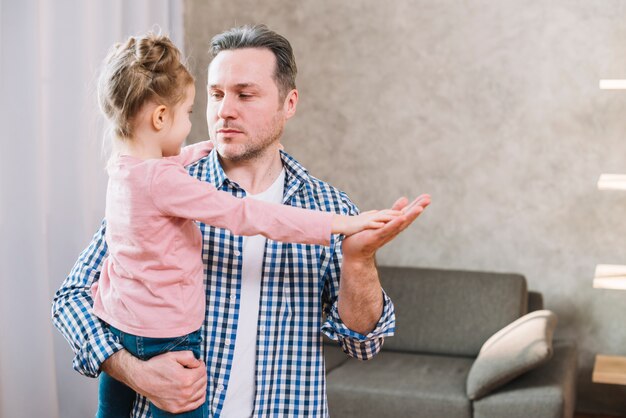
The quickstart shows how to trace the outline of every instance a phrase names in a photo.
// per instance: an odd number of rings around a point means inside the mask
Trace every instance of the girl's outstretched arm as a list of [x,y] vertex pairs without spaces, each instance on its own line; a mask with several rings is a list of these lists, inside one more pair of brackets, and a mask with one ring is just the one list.
[[349,236],[367,229],[377,229],[383,227],[386,223],[403,214],[401,211],[388,209],[379,211],[375,210],[362,213],[354,216],[340,215],[334,215],[331,227],[331,232],[335,234],[341,234]]
[[191,178],[181,166],[171,161],[160,162],[154,165],[150,190],[152,202],[164,215],[196,220],[215,227],[228,229],[236,235],[249,236],[261,234],[270,239],[283,242],[293,242],[305,244],[330,245],[332,234],[343,234],[350,235],[366,229],[374,229],[379,228],[399,216],[400,212],[395,210],[375,211],[355,216],[340,216],[333,213],[315,210],[309,210],[292,206],[265,202],[247,198],[241,199],[226,192],[217,190],[213,185]]

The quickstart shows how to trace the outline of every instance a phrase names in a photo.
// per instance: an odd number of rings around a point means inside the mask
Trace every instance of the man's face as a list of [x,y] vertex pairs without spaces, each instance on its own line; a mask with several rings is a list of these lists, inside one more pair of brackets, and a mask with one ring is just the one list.
[[[277,145],[282,134],[286,119],[292,116],[290,100],[280,100],[278,88],[273,77],[276,63],[273,53],[269,49],[253,48],[221,51],[213,60],[209,67],[208,76],[208,88],[207,121],[209,129],[209,135],[221,157],[231,161],[245,161],[257,158],[273,146]],[[295,100],[292,104],[295,112]]]

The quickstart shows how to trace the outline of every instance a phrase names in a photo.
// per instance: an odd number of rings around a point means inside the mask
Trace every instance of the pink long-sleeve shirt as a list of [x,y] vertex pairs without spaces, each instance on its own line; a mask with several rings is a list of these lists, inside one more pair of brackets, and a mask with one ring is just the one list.
[[212,147],[210,143],[205,142],[184,148],[177,157],[143,160],[123,155],[110,167],[105,214],[107,220],[106,237],[109,253],[103,265],[100,278],[91,289],[94,299],[93,311],[100,319],[125,332],[146,337],[163,338],[184,335],[199,329],[204,319],[205,307],[205,294],[203,284],[203,261],[201,257],[202,236],[194,220],[217,227],[231,230],[235,235],[251,236],[260,234],[277,241],[326,245],[330,243],[332,214],[264,202],[252,199],[239,199],[226,192],[218,191],[213,185],[190,177],[184,166],[206,156]]

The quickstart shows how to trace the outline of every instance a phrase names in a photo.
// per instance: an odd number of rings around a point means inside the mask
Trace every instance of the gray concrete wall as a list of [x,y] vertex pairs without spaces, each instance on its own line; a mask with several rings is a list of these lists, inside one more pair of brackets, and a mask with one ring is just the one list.
[[590,383],[594,354],[626,354],[626,292],[592,289],[592,277],[596,263],[626,264],[626,193],[598,191],[595,184],[600,173],[626,173],[626,92],[598,90],[600,78],[626,78],[626,1],[495,1],[409,0],[343,2],[326,0],[303,2],[280,0],[266,4],[250,1],[211,2],[188,0],[186,4],[186,46],[198,79],[197,111],[194,115],[194,138],[205,137],[204,107],[208,40],[215,34],[236,24],[265,23],[292,41],[300,70],[298,81],[300,100],[297,116],[287,125],[284,147],[316,175],[345,190],[363,208],[387,207],[397,196],[431,192],[434,202],[418,223],[378,254],[380,264],[516,272],[526,275],[530,288],[543,292],[547,307],[555,311],[560,319],[557,337],[578,340],[580,350],[579,411],[625,413],[626,388]]

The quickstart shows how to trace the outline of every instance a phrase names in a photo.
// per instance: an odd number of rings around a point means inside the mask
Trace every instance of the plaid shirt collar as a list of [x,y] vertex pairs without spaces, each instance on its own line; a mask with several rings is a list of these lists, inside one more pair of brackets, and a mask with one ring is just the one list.
[[[284,151],[280,151],[281,161],[286,172],[283,204],[287,202],[304,184],[309,183],[311,178],[307,170],[296,160]],[[212,184],[217,188],[223,190],[229,188],[242,189],[236,182],[230,180],[226,175],[219,159],[218,153],[214,150],[209,155],[204,162],[205,166],[204,171],[204,180]]]

